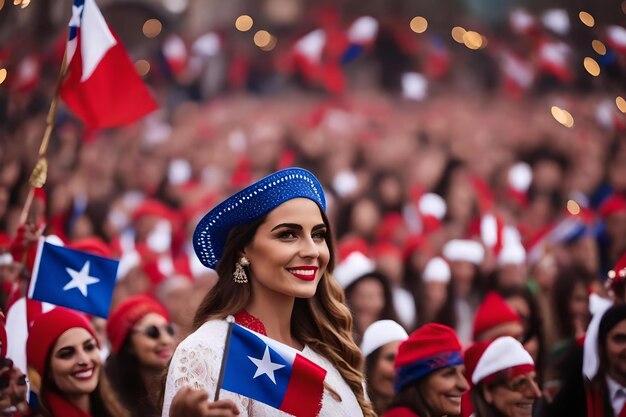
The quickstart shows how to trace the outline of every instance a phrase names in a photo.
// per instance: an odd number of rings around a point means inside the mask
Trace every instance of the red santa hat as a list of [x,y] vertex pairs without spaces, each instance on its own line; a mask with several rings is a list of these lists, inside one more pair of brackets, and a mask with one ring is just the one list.
[[535,368],[533,359],[520,342],[509,336],[503,336],[489,342],[480,342],[473,345],[465,351],[466,374],[470,382],[475,385],[482,383],[488,383],[492,382],[503,374],[509,380],[526,373],[533,371]]
[[160,315],[169,320],[169,315],[165,308],[158,302],[154,299],[145,295],[139,295],[128,298],[119,304],[109,317],[106,327],[107,336],[110,342],[112,351],[116,353],[120,350],[128,334],[135,325],[138,322],[145,316],[150,313],[155,313]]
[[453,239],[446,243],[443,248],[443,256],[449,261],[464,261],[479,265],[483,262],[485,254],[484,247],[478,242],[473,240]]
[[485,297],[476,312],[473,328],[473,336],[474,340],[478,340],[483,333],[487,331],[508,323],[522,323],[518,313],[512,309],[498,293],[491,291]]
[[441,324],[429,323],[412,332],[409,338],[400,344],[394,365],[396,372],[395,388],[397,392],[407,385],[426,376],[439,369],[463,364],[462,351],[460,343],[456,334],[452,328]]
[[37,317],[30,328],[26,346],[26,350],[28,365],[43,377],[47,361],[50,356],[51,350],[60,336],[68,330],[74,328],[82,328],[88,331],[98,344],[98,339],[89,321],[83,316],[72,310],[60,307],[57,307],[50,311]]
[[351,254],[355,252],[359,252],[367,256],[370,254],[370,246],[368,242],[364,239],[358,237],[354,237],[341,240],[337,245],[337,251],[339,255],[339,260],[342,261],[346,259]]
[[445,200],[437,194],[431,193],[426,193],[419,198],[418,205],[418,209],[421,216],[422,224],[422,233],[428,234],[436,230],[440,227],[447,210],[447,206]]

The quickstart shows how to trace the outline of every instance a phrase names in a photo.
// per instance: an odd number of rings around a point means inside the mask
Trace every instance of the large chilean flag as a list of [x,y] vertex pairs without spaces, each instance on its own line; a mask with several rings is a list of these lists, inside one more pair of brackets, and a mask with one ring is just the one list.
[[68,64],[68,75],[61,87],[60,93],[67,106],[81,119],[92,128],[107,128],[125,125],[135,121],[156,109],[157,105],[129,58],[123,46],[110,30],[94,0],[75,0],[72,9],[72,17],[69,24],[70,32],[66,50],[66,57]]
[[222,388],[262,402],[296,417],[316,417],[320,411],[326,373],[324,369],[303,356],[295,349],[233,323],[229,346],[226,355]]

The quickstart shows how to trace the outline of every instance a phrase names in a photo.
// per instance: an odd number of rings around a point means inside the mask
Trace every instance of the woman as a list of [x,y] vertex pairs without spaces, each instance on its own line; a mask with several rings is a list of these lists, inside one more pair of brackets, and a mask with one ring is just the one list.
[[106,364],[106,371],[121,400],[132,416],[149,417],[161,415],[158,409],[158,394],[160,390],[161,375],[174,351],[174,330],[166,310],[156,300],[144,295],[138,295],[126,299],[111,313],[107,325],[107,336],[111,345],[111,354]]
[[58,307],[36,318],[30,329],[26,347],[31,388],[38,393],[40,409],[33,415],[51,417],[128,417],[128,414],[115,396],[101,368],[99,345],[94,330],[84,317],[69,309]]
[[392,402],[391,408],[382,417],[440,417],[461,414],[461,397],[469,388],[464,375],[464,366],[461,346],[456,334],[450,327],[439,324],[431,323],[423,326],[411,334],[408,339],[400,344],[395,363],[396,376],[395,389],[396,393]]
[[406,330],[399,324],[392,320],[380,320],[373,323],[366,329],[361,346],[361,350],[365,359],[365,372],[367,383],[367,393],[377,414],[381,415],[388,409],[394,394],[394,364],[399,344],[408,338]]
[[[194,248],[203,265],[218,270],[219,280],[200,305],[194,321],[195,331],[178,346],[169,367],[162,416],[179,417],[169,412],[174,396],[182,387],[191,386],[207,392],[212,400],[215,394],[228,326],[224,319],[233,314],[238,323],[297,350],[304,356],[321,366],[327,371],[319,416],[375,416],[365,396],[361,371],[362,357],[352,338],[350,311],[343,304],[343,292],[331,275],[334,264],[334,255],[329,224],[324,212],[326,206],[322,187],[312,173],[299,168],[290,168],[272,174],[230,197],[212,210],[201,220],[194,234]],[[220,398],[227,398],[234,407],[224,411],[223,415],[264,416],[286,415],[260,402],[229,392],[222,392]]]
[[388,278],[383,274],[375,270],[375,263],[370,259],[360,252],[353,252],[335,268],[333,275],[337,282],[344,288],[346,304],[352,313],[353,321],[353,336],[356,341],[361,341],[365,330],[372,324],[378,320],[388,320],[399,321],[394,307],[392,293]]
[[530,355],[517,340],[509,336],[502,336],[490,342],[479,342],[473,345],[466,351],[465,358],[468,369],[468,376],[472,383],[471,396],[475,417],[532,417],[534,404],[542,395],[536,380],[536,375],[534,363]]

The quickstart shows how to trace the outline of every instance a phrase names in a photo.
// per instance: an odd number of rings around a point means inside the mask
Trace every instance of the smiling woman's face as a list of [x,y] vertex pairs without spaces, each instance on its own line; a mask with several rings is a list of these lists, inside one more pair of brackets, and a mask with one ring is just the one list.
[[461,411],[461,395],[468,390],[469,386],[464,375],[464,364],[440,369],[427,376],[424,382],[422,394],[428,408],[433,416],[458,415]]
[[76,327],[68,330],[60,336],[52,350],[50,362],[50,375],[59,390],[67,396],[87,395],[93,392],[97,387],[101,365],[100,352],[95,339],[86,329]]
[[535,380],[535,373],[531,372],[526,374],[518,376],[504,384],[500,384],[490,388],[484,388],[484,392],[485,400],[489,403],[506,417],[531,417],[535,400],[541,397],[541,392]]

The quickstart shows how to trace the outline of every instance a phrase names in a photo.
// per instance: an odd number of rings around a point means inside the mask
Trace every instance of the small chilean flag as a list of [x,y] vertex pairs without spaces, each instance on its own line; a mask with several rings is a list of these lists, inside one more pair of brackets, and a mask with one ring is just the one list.
[[70,32],[66,48],[66,56],[69,72],[61,87],[60,93],[67,106],[82,120],[92,128],[106,128],[120,126],[134,122],[157,108],[156,103],[144,84],[123,46],[110,30],[94,0],[75,0],[72,9],[72,17],[69,24]]
[[325,370],[300,354],[297,350],[232,322],[232,330],[224,364],[222,388],[245,396],[263,403],[297,417],[316,417],[320,411],[324,386]]

